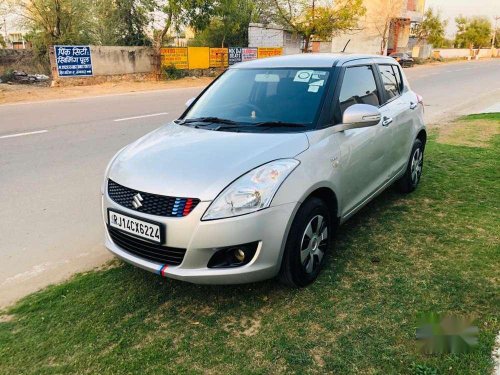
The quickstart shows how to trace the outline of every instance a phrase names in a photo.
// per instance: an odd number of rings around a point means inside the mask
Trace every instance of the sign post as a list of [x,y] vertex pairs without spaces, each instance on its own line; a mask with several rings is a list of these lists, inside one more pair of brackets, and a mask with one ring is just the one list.
[[63,46],[58,45],[54,46],[55,54],[55,60],[59,77],[85,77],[92,76],[93,74],[90,46],[86,45]]

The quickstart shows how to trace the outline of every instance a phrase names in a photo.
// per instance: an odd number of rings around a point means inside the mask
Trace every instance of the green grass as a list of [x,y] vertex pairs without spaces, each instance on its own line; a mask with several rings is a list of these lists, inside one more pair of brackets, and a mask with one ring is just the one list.
[[[290,290],[272,281],[240,286],[198,286],[166,279],[120,263],[117,267],[76,276],[70,281],[28,296],[6,312],[0,323],[0,374],[107,373],[234,373],[277,374],[281,373],[392,374],[490,374],[492,367],[491,353],[495,336],[500,331],[499,268],[500,201],[498,157],[500,149],[500,137],[495,136],[485,149],[436,143],[434,134],[428,143],[423,179],[417,192],[403,197],[393,190],[385,192],[341,228],[325,269],[316,283],[306,289]],[[422,355],[415,338],[418,314],[423,312],[450,313],[472,316],[479,331],[479,344],[470,353],[455,355]],[[500,123],[500,115],[489,119]]]

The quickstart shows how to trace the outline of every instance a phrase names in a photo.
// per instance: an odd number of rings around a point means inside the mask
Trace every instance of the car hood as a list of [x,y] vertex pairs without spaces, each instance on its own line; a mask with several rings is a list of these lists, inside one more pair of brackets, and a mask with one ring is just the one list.
[[198,129],[171,123],[151,132],[120,151],[111,164],[108,173],[108,177],[121,185],[145,192],[169,196],[197,198],[203,201],[213,200],[221,191],[235,179],[256,167],[273,160],[293,157],[307,149],[309,145],[306,133],[239,133]]

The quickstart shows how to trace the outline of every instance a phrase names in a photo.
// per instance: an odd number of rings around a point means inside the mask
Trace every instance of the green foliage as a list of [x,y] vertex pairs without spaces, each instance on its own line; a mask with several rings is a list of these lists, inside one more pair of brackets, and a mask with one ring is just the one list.
[[121,0],[115,2],[116,6],[114,18],[117,20],[116,24],[119,35],[117,45],[136,46],[151,45],[151,41],[147,35],[145,29],[149,22],[149,17],[148,12],[154,10],[155,5],[153,1],[149,0],[143,0],[139,1],[135,0]]
[[455,19],[458,31],[456,36],[455,43],[458,48],[478,48],[487,47],[491,43],[492,29],[491,23],[486,17],[476,17],[468,18],[461,16]]
[[363,0],[341,0],[337,1],[332,5],[317,5],[313,8],[313,2],[298,0],[274,0],[275,10],[274,16],[275,21],[299,35],[305,40],[305,45],[304,50],[307,51],[312,37],[318,38],[322,40],[330,40],[332,36],[343,31],[351,30],[356,28],[361,17],[366,13],[366,9],[363,4]]
[[23,12],[27,20],[27,27],[31,30],[26,37],[32,44],[37,60],[45,67],[49,65],[49,46],[59,44],[90,44],[92,41],[92,24],[89,12],[89,3],[81,0],[30,0],[23,4]]
[[213,16],[209,24],[197,33],[194,40],[189,44],[195,46],[225,47],[230,46],[246,46],[248,43],[248,27],[254,15],[255,5],[253,0],[221,0],[212,11]]
[[168,66],[164,66],[163,69],[163,73],[164,77],[168,80],[176,80],[182,78],[186,76],[186,72],[183,70],[177,69],[174,65],[170,65]]
[[414,375],[437,375],[439,374],[437,370],[437,369],[428,366],[424,364],[414,364],[411,368],[411,373]]
[[5,82],[9,82],[13,80],[14,75],[13,73],[13,69],[10,68],[6,70],[5,71],[1,76],[0,74],[0,80],[5,83]]
[[0,34],[0,47],[2,48],[6,48],[6,46],[7,46],[5,41],[3,35]]
[[434,13],[433,9],[429,8],[425,13],[423,21],[420,25],[419,29],[417,33],[417,37],[419,41],[425,41],[430,44],[431,44],[436,48],[441,48],[445,46],[446,42],[445,33],[445,29],[447,24],[447,20],[442,20],[439,12]]

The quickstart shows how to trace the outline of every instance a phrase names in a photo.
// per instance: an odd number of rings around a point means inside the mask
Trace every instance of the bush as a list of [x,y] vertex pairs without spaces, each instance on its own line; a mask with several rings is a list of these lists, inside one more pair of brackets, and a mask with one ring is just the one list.
[[4,83],[5,82],[10,82],[13,80],[14,74],[13,75],[14,70],[12,69],[7,69],[4,73],[0,75],[0,81]]
[[184,77],[188,74],[183,70],[177,69],[173,64],[168,66],[163,67],[163,73],[166,79],[169,80],[174,80],[179,79]]

